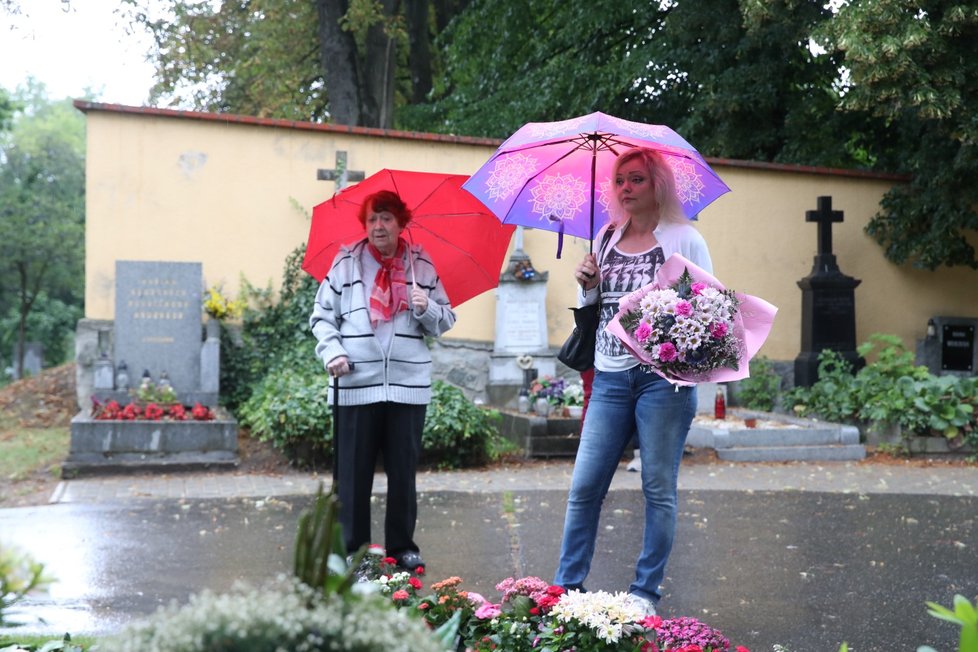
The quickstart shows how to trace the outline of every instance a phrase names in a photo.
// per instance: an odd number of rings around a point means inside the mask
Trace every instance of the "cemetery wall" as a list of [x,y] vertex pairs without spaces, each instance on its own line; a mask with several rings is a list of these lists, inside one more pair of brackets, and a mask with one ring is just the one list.
[[[113,319],[116,260],[200,261],[206,285],[222,284],[227,294],[236,295],[241,277],[260,287],[279,284],[286,255],[306,240],[313,206],[332,196],[336,182],[317,180],[317,169],[334,169],[338,150],[348,152],[348,169],[372,174],[384,168],[471,174],[493,153],[499,141],[91,103],[74,103],[87,116],[86,275],[86,318]],[[973,270],[944,270],[934,273],[891,265],[863,230],[887,188],[903,180],[895,176],[712,159],[711,165],[733,190],[702,212],[698,226],[710,245],[717,276],[731,288],[763,297],[780,308],[771,336],[761,353],[776,360],[793,360],[800,350],[801,292],[796,282],[811,273],[816,247],[816,224],[805,222],[805,212],[816,208],[817,196],[831,195],[833,208],[844,212],[844,222],[833,225],[833,249],[842,272],[862,281],[855,291],[858,343],[874,332],[896,333],[911,347],[924,335],[928,318],[935,315],[978,317]],[[538,270],[549,272],[547,307],[550,346],[558,347],[571,328],[574,299],[573,269],[588,242],[569,238],[561,260],[555,260],[556,234],[532,230],[526,232],[524,249]],[[457,340],[493,342],[495,319],[494,292],[488,292],[458,308],[459,323],[447,336]]]

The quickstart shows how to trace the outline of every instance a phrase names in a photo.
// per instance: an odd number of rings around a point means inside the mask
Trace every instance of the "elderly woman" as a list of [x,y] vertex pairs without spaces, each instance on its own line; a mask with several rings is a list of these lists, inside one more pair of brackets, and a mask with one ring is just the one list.
[[626,446],[637,436],[641,463],[642,487],[645,500],[643,543],[636,565],[635,579],[629,587],[630,601],[649,615],[654,614],[675,532],[678,472],[686,437],[695,411],[695,396],[693,387],[675,387],[659,375],[643,370],[638,359],[604,329],[617,313],[620,298],[652,282],[660,266],[675,252],[710,272],[713,268],[705,240],[684,216],[678,200],[672,171],[661,155],[652,149],[636,148],[619,155],[612,176],[615,217],[595,238],[603,244],[595,254],[588,254],[575,269],[575,278],[582,288],[581,305],[600,303],[593,386],[572,474],[559,562],[554,583],[569,589],[583,590],[594,553],[601,507]]
[[417,516],[416,473],[427,406],[431,396],[431,358],[424,337],[440,335],[452,327],[456,318],[435,268],[420,246],[407,244],[400,235],[412,216],[398,194],[383,190],[365,199],[359,215],[367,238],[340,250],[317,293],[309,325],[317,340],[316,352],[330,375],[339,379],[338,431],[335,446],[340,520],[347,549],[352,552],[371,541],[371,493],[378,456],[382,456],[388,484],[384,547],[402,568],[416,572],[425,565],[414,537]]

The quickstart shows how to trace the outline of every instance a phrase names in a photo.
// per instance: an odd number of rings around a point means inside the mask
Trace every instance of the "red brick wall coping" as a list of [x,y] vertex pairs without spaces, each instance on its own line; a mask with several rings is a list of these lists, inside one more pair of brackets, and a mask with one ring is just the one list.
[[[504,141],[496,139],[462,136],[307,122],[229,114],[191,111],[149,107],[141,107],[76,100],[72,104],[83,113],[94,111],[205,121],[227,124],[238,124],[380,137],[497,147]],[[709,164],[717,166],[834,176],[897,181],[910,181],[909,175],[850,169],[832,168],[706,157]]]

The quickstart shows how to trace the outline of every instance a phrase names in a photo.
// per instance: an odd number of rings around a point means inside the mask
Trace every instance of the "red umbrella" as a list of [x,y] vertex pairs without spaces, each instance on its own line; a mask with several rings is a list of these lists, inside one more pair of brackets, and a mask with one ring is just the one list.
[[490,210],[461,186],[469,178],[465,175],[457,175],[384,169],[352,187],[347,188],[315,207],[302,269],[321,281],[328,272],[341,245],[350,244],[366,237],[364,228],[358,219],[360,207],[367,197],[380,190],[391,190],[398,194],[414,215],[402,235],[407,241],[422,245],[432,260],[453,306],[457,306],[469,299],[497,286],[505,255],[515,226],[502,224]]

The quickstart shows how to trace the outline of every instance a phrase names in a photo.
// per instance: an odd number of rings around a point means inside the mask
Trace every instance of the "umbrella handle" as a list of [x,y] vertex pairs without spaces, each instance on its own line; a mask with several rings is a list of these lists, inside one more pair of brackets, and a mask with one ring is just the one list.
[[[413,256],[409,248],[408,255],[411,271],[412,289],[417,289],[416,277],[414,267],[413,260]],[[413,238],[413,234],[410,228],[406,229],[412,246],[415,244]]]

